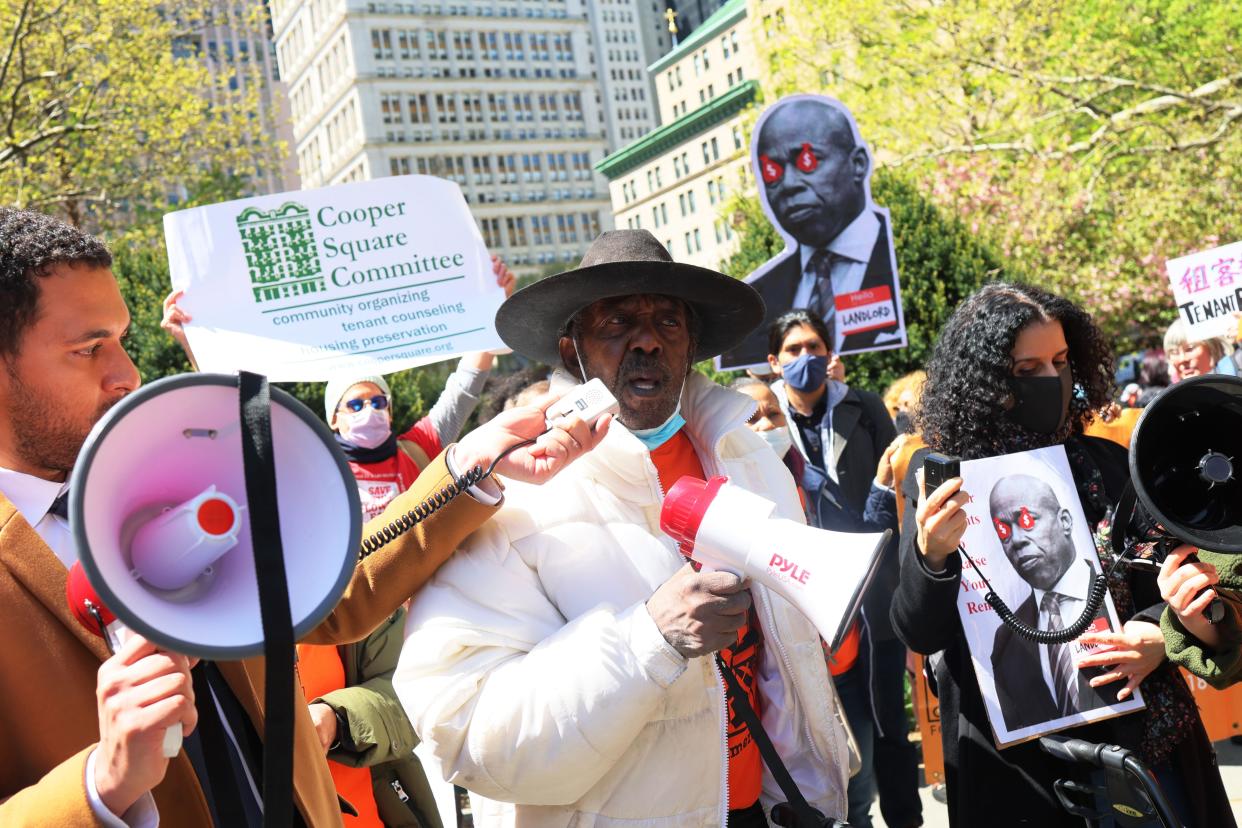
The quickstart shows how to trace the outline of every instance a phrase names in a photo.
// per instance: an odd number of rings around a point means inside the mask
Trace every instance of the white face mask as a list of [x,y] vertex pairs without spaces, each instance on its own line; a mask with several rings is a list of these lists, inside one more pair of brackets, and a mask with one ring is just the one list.
[[387,411],[374,408],[370,405],[366,405],[363,410],[344,417],[347,428],[343,430],[342,435],[348,441],[362,448],[376,448],[385,442],[391,434],[391,422]]
[[779,458],[783,458],[793,445],[792,437],[787,427],[780,427],[758,432],[757,432],[773,450]]

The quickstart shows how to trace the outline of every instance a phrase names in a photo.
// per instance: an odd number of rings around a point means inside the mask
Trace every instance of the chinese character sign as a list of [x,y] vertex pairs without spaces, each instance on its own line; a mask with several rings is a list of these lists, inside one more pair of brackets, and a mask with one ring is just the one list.
[[1179,315],[1189,327],[1188,334],[1191,341],[1201,340],[1228,334],[1232,336],[1236,329],[1235,313],[1242,312],[1242,241],[1171,260],[1166,265]]
[[494,314],[504,297],[493,276],[490,258],[459,187],[450,181],[428,176],[402,176],[223,203],[167,214],[164,221],[173,287],[186,291],[180,302],[193,320],[185,329],[201,370],[227,373],[242,369],[266,374],[274,381],[323,381],[339,373],[382,374],[450,358],[465,352],[502,347],[493,327]]

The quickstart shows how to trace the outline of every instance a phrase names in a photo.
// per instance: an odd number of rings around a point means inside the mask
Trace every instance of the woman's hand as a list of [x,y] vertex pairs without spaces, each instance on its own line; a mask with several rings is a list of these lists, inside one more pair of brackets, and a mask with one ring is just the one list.
[[1215,590],[1208,588],[1218,583],[1219,576],[1215,566],[1199,561],[1187,563],[1186,558],[1198,552],[1194,546],[1182,545],[1173,550],[1166,558],[1157,577],[1157,582],[1162,598],[1187,631],[1211,650],[1221,645],[1219,629],[1207,621],[1204,612],[1212,601],[1217,597]]
[[907,434],[899,434],[885,450],[878,463],[874,481],[876,485],[882,488],[893,488],[895,480],[895,470],[893,466],[893,459],[898,454],[908,438]]
[[1077,641],[1083,644],[1107,646],[1113,648],[1105,652],[1088,654],[1078,661],[1078,669],[1107,666],[1108,672],[1089,680],[1090,687],[1099,687],[1125,678],[1126,684],[1117,692],[1117,701],[1125,701],[1139,685],[1165,658],[1165,642],[1160,628],[1150,622],[1132,619],[1124,624],[1121,632],[1089,632],[1082,635]]
[[319,702],[308,705],[308,711],[315,727],[317,737],[325,754],[329,752],[332,745],[337,741],[338,733],[338,721],[334,709],[326,703]]
[[497,284],[504,289],[506,299],[513,294],[516,284],[516,276],[500,256],[493,254],[492,257],[493,272],[497,279]]
[[970,497],[961,488],[963,481],[959,476],[944,482],[929,496],[926,492],[926,486],[923,469],[919,469],[916,473],[920,491],[915,517],[918,529],[917,546],[929,568],[936,572],[943,571],[948,556],[957,549],[967,527],[967,516],[963,510]]
[[192,317],[177,304],[180,298],[184,295],[184,291],[179,290],[170,293],[163,303],[163,314],[160,325],[182,348],[194,369],[197,370],[197,364],[189,344],[183,325],[192,321]]

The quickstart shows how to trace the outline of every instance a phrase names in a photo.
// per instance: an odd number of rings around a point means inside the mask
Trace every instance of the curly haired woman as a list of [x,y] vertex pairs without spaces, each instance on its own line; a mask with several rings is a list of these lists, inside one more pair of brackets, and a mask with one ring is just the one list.
[[[1112,398],[1112,353],[1087,313],[1070,301],[1029,285],[994,283],[979,290],[959,306],[943,330],[932,356],[915,423],[930,449],[968,460],[1064,444],[1084,511],[1106,570],[1111,563],[1107,530],[1113,507],[1128,478],[1127,455],[1119,445],[1082,435],[1085,424]],[[1081,778],[1082,771],[1043,752],[1036,741],[996,749],[956,606],[963,565],[957,548],[966,526],[966,494],[958,477],[929,493],[922,486],[921,455],[915,455],[904,483],[905,494],[918,508],[906,510],[901,540],[901,579],[891,608],[894,626],[910,648],[923,654],[942,653],[934,662],[939,694],[950,821],[956,828],[1080,826],[1083,821],[1062,809],[1052,788],[1056,779]],[[1213,752],[1186,684],[1167,660],[1159,622],[1162,606],[1154,578],[1119,569],[1108,585],[1123,626],[1119,633],[1089,633],[1080,640],[1112,646],[1111,651],[1084,656],[1078,666],[1109,667],[1091,686],[1112,685],[1124,697],[1140,686],[1147,704],[1144,710],[1068,730],[1069,736],[1133,749],[1152,767],[1185,825],[1209,828],[1235,825]]]

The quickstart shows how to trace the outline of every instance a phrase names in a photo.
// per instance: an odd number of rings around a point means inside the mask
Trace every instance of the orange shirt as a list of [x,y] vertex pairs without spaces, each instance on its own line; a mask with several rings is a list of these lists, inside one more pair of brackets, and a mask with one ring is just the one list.
[[[728,747],[728,796],[730,809],[748,808],[758,800],[762,785],[762,757],[745,724],[733,711],[733,699],[729,698]],[[731,668],[746,692],[752,707],[758,715],[761,709],[755,676],[757,672],[762,635],[752,608],[748,623],[738,631],[737,644],[719,651],[723,661]],[[662,488],[666,493],[681,477],[688,475],[706,480],[706,475],[692,443],[682,430],[651,453]]]
[[[345,686],[345,671],[337,647],[329,645],[317,645],[297,644],[298,668],[304,695],[308,702]],[[384,828],[374,797],[370,769],[365,767],[355,768],[329,760],[328,764],[337,793],[347,800],[358,812],[358,817],[341,814],[345,825],[351,828]]]

